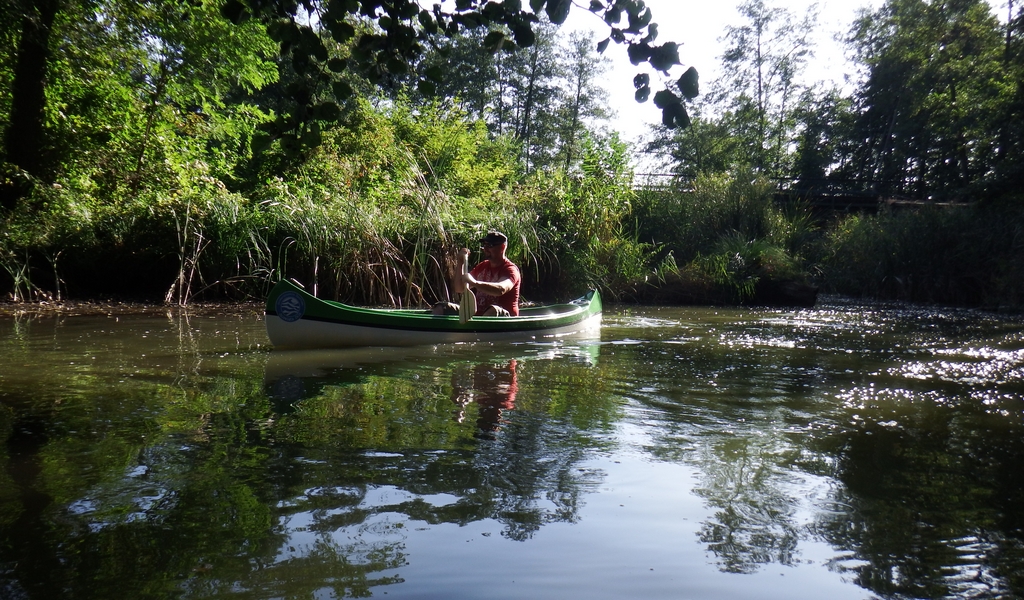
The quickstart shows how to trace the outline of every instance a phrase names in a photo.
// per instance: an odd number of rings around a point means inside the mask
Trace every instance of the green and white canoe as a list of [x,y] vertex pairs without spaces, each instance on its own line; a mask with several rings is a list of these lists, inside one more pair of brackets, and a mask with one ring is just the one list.
[[566,337],[579,338],[596,337],[600,331],[602,304],[599,293],[595,290],[569,303],[523,308],[517,317],[475,317],[463,324],[457,315],[434,316],[424,309],[384,309],[355,307],[336,302],[319,299],[288,281],[279,281],[267,297],[266,318],[268,336],[275,348],[333,348],[357,346],[406,346],[458,342],[537,340],[555,340]]

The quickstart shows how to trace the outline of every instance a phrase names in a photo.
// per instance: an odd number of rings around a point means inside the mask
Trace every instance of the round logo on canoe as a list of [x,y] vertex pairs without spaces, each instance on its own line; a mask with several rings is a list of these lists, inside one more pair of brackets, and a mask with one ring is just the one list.
[[293,322],[299,320],[304,315],[305,307],[304,301],[298,293],[292,291],[288,291],[281,294],[276,300],[275,309],[278,317],[287,322]]

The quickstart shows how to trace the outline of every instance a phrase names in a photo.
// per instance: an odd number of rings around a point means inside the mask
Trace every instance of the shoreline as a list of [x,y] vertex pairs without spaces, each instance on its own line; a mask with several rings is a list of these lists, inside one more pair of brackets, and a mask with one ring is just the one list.
[[197,302],[182,306],[157,302],[102,300],[72,300],[56,302],[22,302],[6,301],[0,302],[0,317],[39,316],[105,316],[132,314],[151,314],[182,313],[210,315],[215,314],[244,314],[263,311],[265,304],[261,301]]

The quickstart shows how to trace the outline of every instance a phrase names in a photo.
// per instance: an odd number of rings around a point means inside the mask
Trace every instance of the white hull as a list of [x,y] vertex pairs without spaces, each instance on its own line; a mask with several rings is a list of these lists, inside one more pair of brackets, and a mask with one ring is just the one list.
[[551,341],[566,338],[587,338],[596,336],[600,334],[601,314],[597,313],[581,322],[561,327],[552,327],[529,331],[464,332],[458,331],[416,331],[324,322],[305,319],[287,322],[275,315],[266,315],[267,335],[276,348],[324,348],[354,346],[407,346],[465,342],[540,341]]

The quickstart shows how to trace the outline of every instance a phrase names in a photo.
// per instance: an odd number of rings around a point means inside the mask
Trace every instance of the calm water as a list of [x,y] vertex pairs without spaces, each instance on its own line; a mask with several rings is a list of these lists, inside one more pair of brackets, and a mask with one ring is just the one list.
[[102,316],[27,316],[0,318],[0,499],[0,598],[674,598],[1011,598],[1024,596],[1024,320],[967,311],[852,304],[833,300],[812,311],[611,308],[599,340],[561,344],[464,345],[323,352],[272,352],[260,313],[244,311],[220,315],[160,311]]

